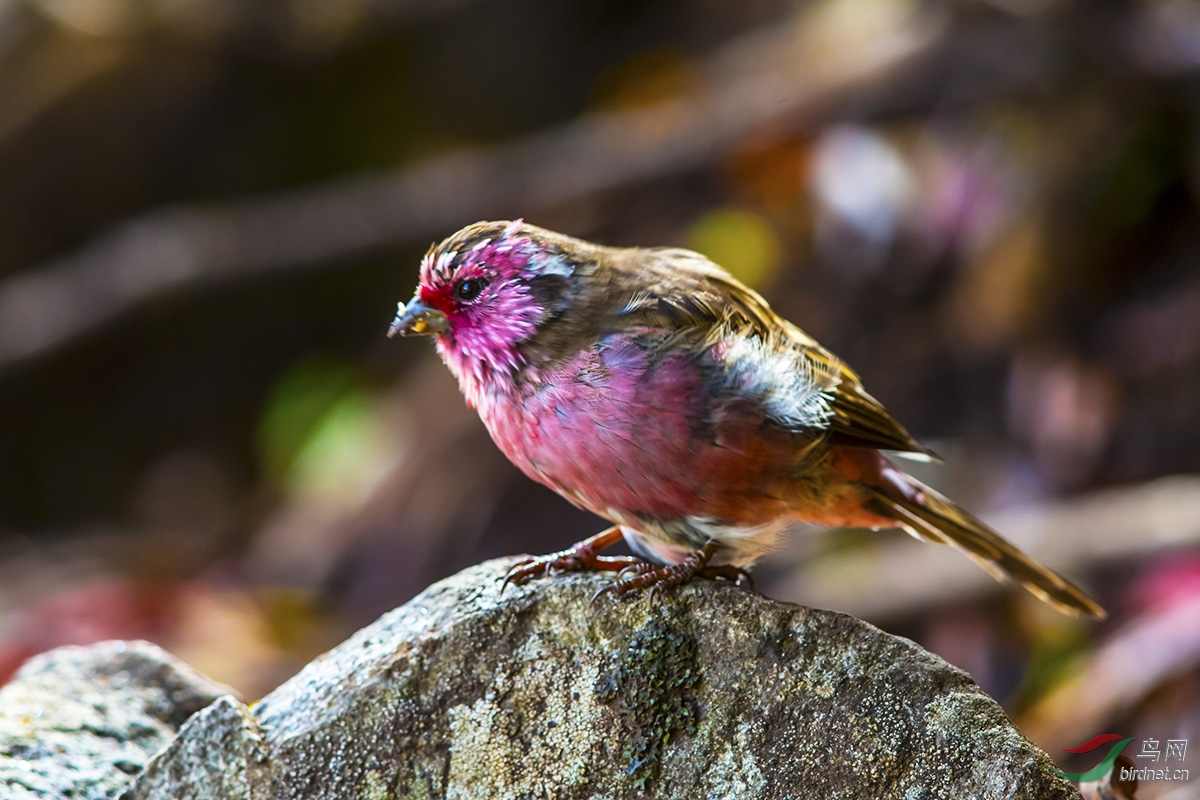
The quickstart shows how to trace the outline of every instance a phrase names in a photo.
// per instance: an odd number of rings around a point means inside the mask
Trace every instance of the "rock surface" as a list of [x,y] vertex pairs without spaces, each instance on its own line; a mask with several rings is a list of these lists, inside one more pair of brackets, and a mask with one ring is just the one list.
[[137,779],[126,798],[557,798],[942,798],[1080,798],[1074,787],[1051,771],[1051,760],[1013,728],[1001,710],[968,676],[911,643],[844,615],[773,602],[729,585],[704,582],[672,591],[652,605],[646,596],[590,598],[611,576],[564,575],[500,593],[500,579],[510,560],[476,566],[437,584],[318,659],[250,711],[232,698],[223,698],[195,716]]
[[172,741],[180,728],[190,716],[230,690],[200,675],[155,646],[144,642],[108,642],[88,647],[64,647],[31,659],[0,691],[0,797],[4,800],[31,800],[35,798],[115,798],[147,764],[154,753]]
[[248,708],[227,694],[194,715],[167,749],[160,753],[138,777],[132,788],[120,796],[124,800],[137,800],[141,798],[161,798],[165,800],[266,800],[271,797],[271,779],[267,751],[260,729]]

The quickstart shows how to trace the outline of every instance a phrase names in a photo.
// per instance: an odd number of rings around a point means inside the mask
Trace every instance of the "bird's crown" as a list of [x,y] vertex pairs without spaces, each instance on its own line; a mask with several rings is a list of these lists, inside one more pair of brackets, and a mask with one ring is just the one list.
[[422,261],[420,272],[420,284],[424,287],[448,285],[456,279],[490,273],[501,279],[520,277],[532,278],[544,275],[569,276],[573,270],[559,252],[548,241],[555,234],[518,220],[480,222],[466,227],[441,242],[430,247]]

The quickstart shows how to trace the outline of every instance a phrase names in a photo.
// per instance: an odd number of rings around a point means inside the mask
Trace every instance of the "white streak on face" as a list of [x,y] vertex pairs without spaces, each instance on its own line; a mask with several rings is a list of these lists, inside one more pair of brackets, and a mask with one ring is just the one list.
[[445,280],[450,274],[454,259],[458,256],[457,251],[450,251],[439,254],[434,261],[427,255],[422,264],[422,274],[428,272],[431,276],[435,275]]
[[560,256],[554,255],[535,262],[531,262],[531,270],[538,275],[557,275],[563,277],[570,277],[574,272],[574,267]]
[[730,386],[743,396],[754,399],[761,403],[768,416],[789,427],[823,427],[831,414],[830,397],[814,376],[809,361],[794,349],[772,347],[756,336],[737,335],[728,340],[723,350],[723,357]]

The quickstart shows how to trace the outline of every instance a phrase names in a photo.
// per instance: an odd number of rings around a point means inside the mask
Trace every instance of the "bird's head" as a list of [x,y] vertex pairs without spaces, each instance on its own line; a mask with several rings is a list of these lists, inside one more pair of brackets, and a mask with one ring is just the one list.
[[468,399],[498,381],[508,379],[526,363],[521,345],[562,313],[576,264],[563,247],[568,238],[519,221],[481,222],[466,227],[430,249],[422,261],[419,283],[414,296],[407,304],[401,303],[388,335],[435,335],[438,351],[468,394]]

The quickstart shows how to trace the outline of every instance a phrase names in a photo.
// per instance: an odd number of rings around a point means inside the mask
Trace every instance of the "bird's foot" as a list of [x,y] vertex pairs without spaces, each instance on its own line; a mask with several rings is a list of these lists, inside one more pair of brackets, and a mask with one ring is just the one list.
[[501,591],[510,584],[519,585],[538,575],[548,575],[564,572],[593,571],[622,571],[648,565],[640,559],[628,556],[600,556],[597,552],[621,538],[619,528],[612,528],[559,552],[537,557],[528,558],[514,565],[505,575]]
[[670,565],[656,565],[644,562],[631,565],[620,572],[615,582],[600,589],[593,597],[593,602],[604,594],[611,593],[618,596],[649,586],[649,597],[651,602],[659,592],[688,582],[696,577],[706,577],[712,579],[725,579],[747,588],[753,589],[753,581],[747,571],[730,565],[710,566],[709,562],[721,546],[715,542],[709,542],[700,549],[690,554],[681,563]]

